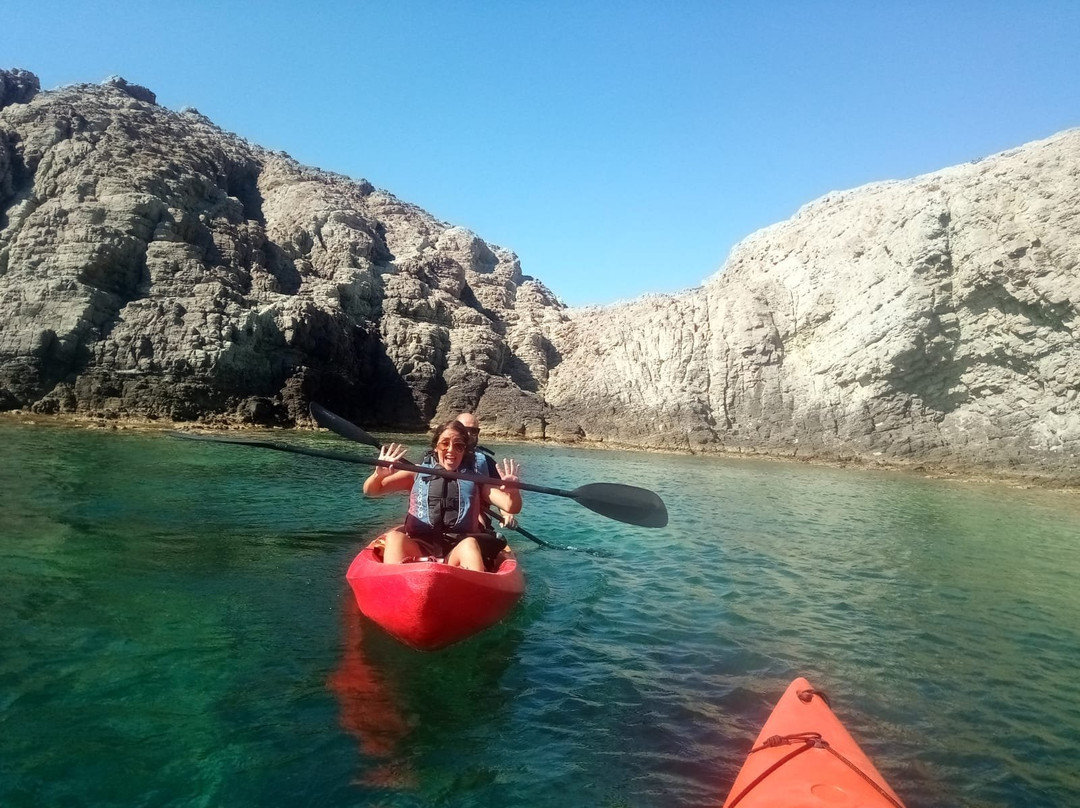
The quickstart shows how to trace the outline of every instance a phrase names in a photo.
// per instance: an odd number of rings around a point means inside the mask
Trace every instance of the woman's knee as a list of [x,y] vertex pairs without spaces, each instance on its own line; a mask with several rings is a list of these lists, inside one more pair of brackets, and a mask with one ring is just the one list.
[[412,551],[414,544],[405,533],[401,531],[394,530],[387,532],[384,536],[383,557],[384,563],[401,563],[408,555],[413,554]]
[[461,566],[472,570],[483,571],[485,567],[478,540],[474,537],[465,537],[455,547],[447,561],[455,566]]

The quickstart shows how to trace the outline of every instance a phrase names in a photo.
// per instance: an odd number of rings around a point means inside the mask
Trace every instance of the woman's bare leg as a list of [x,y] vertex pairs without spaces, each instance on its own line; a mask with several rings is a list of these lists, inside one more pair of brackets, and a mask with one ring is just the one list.
[[485,566],[478,541],[473,537],[467,537],[459,542],[451,551],[447,557],[446,563],[450,566],[459,566],[465,569],[480,571],[485,571]]
[[402,531],[393,530],[386,533],[384,538],[383,563],[392,564],[402,563],[405,558],[422,556],[422,551],[418,544]]

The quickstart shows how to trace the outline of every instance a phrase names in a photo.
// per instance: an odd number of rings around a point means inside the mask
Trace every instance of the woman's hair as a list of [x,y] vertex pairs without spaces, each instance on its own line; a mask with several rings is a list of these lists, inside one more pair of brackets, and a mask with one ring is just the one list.
[[452,420],[437,426],[433,433],[430,444],[432,450],[435,449],[440,437],[445,431],[450,430],[457,434],[462,440],[465,445],[467,450],[470,444],[469,438],[469,434],[463,425],[456,420]]

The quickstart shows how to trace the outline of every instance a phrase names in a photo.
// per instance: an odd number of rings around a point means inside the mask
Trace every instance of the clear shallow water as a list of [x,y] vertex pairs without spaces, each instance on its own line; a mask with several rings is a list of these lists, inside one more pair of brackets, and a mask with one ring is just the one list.
[[[657,490],[668,504],[672,525],[659,531],[607,521],[570,500],[527,494],[523,525],[547,540],[609,550],[610,558],[547,550],[513,537],[528,578],[527,598],[509,621],[460,646],[427,656],[401,647],[359,617],[342,576],[360,544],[401,515],[404,499],[363,500],[357,489],[369,469],[274,452],[175,440],[160,434],[111,433],[0,423],[0,489],[5,492],[0,538],[0,805],[719,806],[763,719],[790,679],[801,674],[831,694],[835,709],[909,806],[1060,806],[1080,804],[1080,702],[1075,683],[1080,656],[1080,496],[783,464],[513,446],[531,481],[571,489],[590,481],[621,481]],[[299,434],[288,441],[328,449],[352,449],[333,437]]]

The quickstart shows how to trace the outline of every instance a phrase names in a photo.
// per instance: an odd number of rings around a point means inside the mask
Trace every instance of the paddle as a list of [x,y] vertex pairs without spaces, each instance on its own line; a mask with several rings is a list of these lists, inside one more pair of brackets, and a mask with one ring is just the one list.
[[328,410],[317,403],[311,402],[309,409],[310,413],[315,421],[321,426],[334,432],[340,436],[352,441],[371,446],[377,449],[381,449],[380,442],[360,427]]
[[[381,448],[379,441],[357,425],[335,414],[318,404],[313,402],[310,406],[310,412],[318,424],[347,439],[377,448]],[[600,551],[590,549],[556,545],[539,538],[519,525],[509,526],[503,525],[517,532],[541,546],[558,550],[579,551],[601,556],[609,555]],[[486,512],[493,521],[501,521],[500,517],[490,510]]]
[[464,472],[452,472],[436,467],[419,466],[400,460],[395,462],[367,458],[349,454],[310,449],[277,442],[225,438],[179,432],[172,432],[178,438],[274,450],[349,463],[373,466],[382,466],[424,474],[471,481],[481,485],[514,487],[524,490],[571,498],[593,511],[618,521],[645,527],[664,527],[667,523],[666,508],[659,496],[649,490],[613,483],[595,483],[585,485],[571,491],[532,485],[518,481],[507,481]]
[[[354,459],[346,462],[363,462],[452,479],[462,479],[486,485],[514,487],[518,489],[573,499],[588,509],[614,520],[645,527],[665,527],[668,521],[666,506],[657,494],[647,489],[616,483],[591,483],[569,491],[515,481],[505,481],[465,472],[451,472],[437,467],[419,466],[400,460],[394,463],[388,461],[362,460],[351,455],[344,455]],[[377,447],[379,442],[364,430],[314,403],[310,407],[312,416],[318,424],[354,441]]]
[[[310,449],[280,442],[262,441],[233,438],[225,438],[216,436],[173,431],[171,436],[183,439],[269,449],[313,457],[333,460],[348,463],[368,465],[394,465],[386,461],[381,461],[350,454]],[[400,461],[395,467],[401,467]]]
[[[524,528],[517,524],[511,525],[502,524],[503,529],[508,529],[516,531],[528,539],[541,546],[546,548],[564,551],[582,552],[599,557],[609,558],[612,554],[606,551],[588,548],[582,548],[566,545],[556,545],[541,539]],[[485,511],[493,523],[497,521],[501,523],[501,517],[496,513],[490,510]]]

